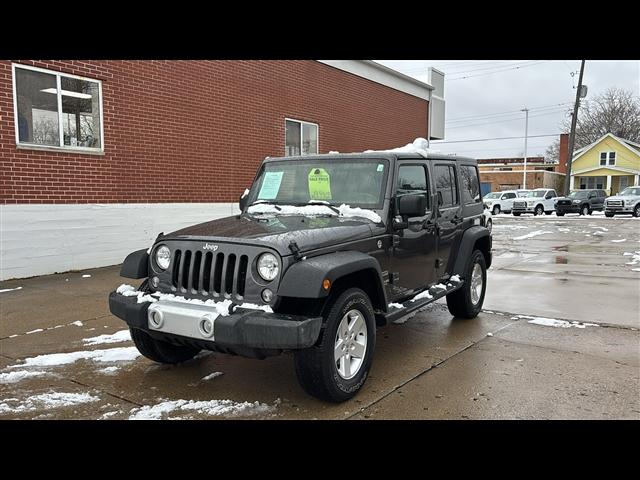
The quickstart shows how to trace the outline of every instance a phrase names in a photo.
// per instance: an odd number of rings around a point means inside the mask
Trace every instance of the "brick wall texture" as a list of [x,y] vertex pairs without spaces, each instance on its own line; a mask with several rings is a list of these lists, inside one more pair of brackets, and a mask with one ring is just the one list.
[[396,147],[426,136],[428,102],[418,98],[314,61],[14,61],[20,63],[103,81],[104,155],[16,148],[13,103],[11,61],[0,60],[0,203],[83,203],[234,202],[251,182],[264,156],[284,156],[285,117],[319,124],[319,153],[333,150],[347,152]]

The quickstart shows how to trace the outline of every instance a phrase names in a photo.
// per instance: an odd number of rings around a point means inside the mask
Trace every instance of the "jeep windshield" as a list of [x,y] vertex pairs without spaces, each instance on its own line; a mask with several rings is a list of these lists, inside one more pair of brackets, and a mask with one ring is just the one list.
[[[345,205],[367,209],[380,209],[383,205],[386,180],[390,163],[384,159],[364,159],[324,158],[322,159],[273,161],[265,163],[251,189],[247,199],[248,205],[265,204],[274,206],[274,213],[286,214],[287,209],[276,210],[275,206],[305,206],[310,204],[316,206],[315,210],[322,209],[322,204],[329,206]],[[325,208],[327,214],[332,214],[332,209]]]
[[622,196],[640,196],[640,187],[629,187],[624,190],[624,191],[619,194]]

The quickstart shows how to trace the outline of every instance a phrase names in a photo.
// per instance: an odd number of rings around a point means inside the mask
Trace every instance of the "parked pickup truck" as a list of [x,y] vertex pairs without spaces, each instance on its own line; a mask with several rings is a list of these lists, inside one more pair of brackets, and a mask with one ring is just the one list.
[[557,196],[556,191],[552,189],[539,188],[537,189],[531,190],[523,197],[519,198],[513,202],[512,212],[514,216],[518,216],[524,213],[532,213],[535,215],[541,215],[544,213],[548,215],[552,214],[555,209],[554,201]]
[[472,159],[431,154],[375,152],[360,154],[338,154],[264,159],[251,188],[240,199],[241,213],[158,236],[151,248],[130,253],[121,267],[121,276],[145,281],[137,288],[125,284],[109,294],[110,311],[129,325],[134,344],[144,356],[158,363],[176,364],[190,359],[203,349],[258,358],[294,351],[295,372],[304,390],[320,399],[339,402],[351,398],[363,387],[371,368],[376,340],[376,328],[445,297],[452,316],[474,319],[482,308],[491,258],[492,238],[484,223],[477,162]]
[[516,190],[509,190],[508,191],[496,192],[491,192],[484,196],[484,203],[494,216],[502,212],[507,213],[511,213],[514,200],[519,197]]
[[604,207],[604,202],[607,195],[604,190],[585,190],[574,190],[566,197],[558,197],[556,200],[556,216],[562,216],[566,213],[578,213],[582,215],[590,215],[594,211],[602,211]]
[[617,214],[631,214],[636,217],[640,217],[640,186],[626,187],[619,195],[612,196],[606,199],[604,208],[606,217],[613,217]]

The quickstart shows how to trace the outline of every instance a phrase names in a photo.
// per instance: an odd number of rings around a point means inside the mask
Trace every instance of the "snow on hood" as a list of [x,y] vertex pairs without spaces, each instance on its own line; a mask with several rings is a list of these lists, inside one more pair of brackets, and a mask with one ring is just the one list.
[[419,154],[425,158],[427,158],[429,154],[442,153],[439,151],[428,148],[429,142],[424,138],[419,137],[415,139],[412,143],[409,143],[404,146],[386,150],[367,150],[363,153],[383,152],[400,153]]
[[347,218],[356,217],[365,218],[375,223],[379,223],[383,220],[375,211],[347,205],[342,203],[338,208],[339,214],[334,211],[329,205],[313,204],[299,206],[289,205],[279,205],[264,203],[259,203],[249,207],[246,212],[251,214],[258,213],[263,213],[283,215],[303,215],[307,216],[320,215],[334,215],[343,218]]

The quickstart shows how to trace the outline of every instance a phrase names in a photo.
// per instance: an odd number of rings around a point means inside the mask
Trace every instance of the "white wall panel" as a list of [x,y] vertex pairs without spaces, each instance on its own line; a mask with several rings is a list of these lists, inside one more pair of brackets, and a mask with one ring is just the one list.
[[164,204],[64,204],[49,205],[39,204],[0,205],[0,280],[33,276],[118,264],[122,262],[127,254],[135,250],[149,247],[161,231],[167,233],[191,225],[239,213],[238,203],[168,203]]

